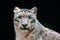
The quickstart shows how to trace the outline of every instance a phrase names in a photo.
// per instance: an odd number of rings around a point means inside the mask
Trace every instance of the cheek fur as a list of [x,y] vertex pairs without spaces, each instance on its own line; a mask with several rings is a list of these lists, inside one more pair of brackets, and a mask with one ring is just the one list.
[[35,19],[33,19],[32,18],[31,23],[35,23]]
[[21,20],[17,18],[15,18],[14,21],[14,25],[17,27],[21,25]]
[[19,20],[16,18],[13,20],[18,23],[19,23]]

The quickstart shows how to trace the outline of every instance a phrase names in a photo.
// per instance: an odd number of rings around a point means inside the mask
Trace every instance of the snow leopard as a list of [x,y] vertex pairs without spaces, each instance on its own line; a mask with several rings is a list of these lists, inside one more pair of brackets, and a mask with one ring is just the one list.
[[15,39],[16,37],[16,40],[60,40],[60,34],[57,32],[51,29],[47,28],[40,23],[37,19],[37,7],[34,7],[30,9],[23,8],[15,7],[13,11],[14,13],[14,18],[13,23],[14,21],[14,27],[16,35]]

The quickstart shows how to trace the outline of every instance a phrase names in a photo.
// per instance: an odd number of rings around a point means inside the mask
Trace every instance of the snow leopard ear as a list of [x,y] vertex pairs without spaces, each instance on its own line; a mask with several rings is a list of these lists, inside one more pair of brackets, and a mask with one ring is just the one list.
[[13,11],[15,13],[19,13],[17,12],[21,11],[21,9],[17,7],[15,7]]
[[37,13],[37,7],[33,7],[30,11],[36,15]]

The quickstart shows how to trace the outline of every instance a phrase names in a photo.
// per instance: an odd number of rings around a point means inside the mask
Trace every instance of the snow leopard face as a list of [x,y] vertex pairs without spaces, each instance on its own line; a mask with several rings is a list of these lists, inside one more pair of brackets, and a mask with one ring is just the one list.
[[34,7],[31,9],[21,9],[17,7],[15,7],[14,12],[15,13],[14,16],[14,25],[16,29],[18,29],[28,31],[34,28],[35,28],[36,24],[36,15],[37,9],[38,8]]

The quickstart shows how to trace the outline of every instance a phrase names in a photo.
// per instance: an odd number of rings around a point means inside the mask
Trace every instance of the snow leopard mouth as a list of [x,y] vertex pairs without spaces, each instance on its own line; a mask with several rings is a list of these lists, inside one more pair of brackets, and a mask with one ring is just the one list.
[[29,30],[29,28],[22,28],[20,27],[21,30]]
[[21,30],[27,30],[29,31],[36,28],[32,26],[30,27],[20,27]]

